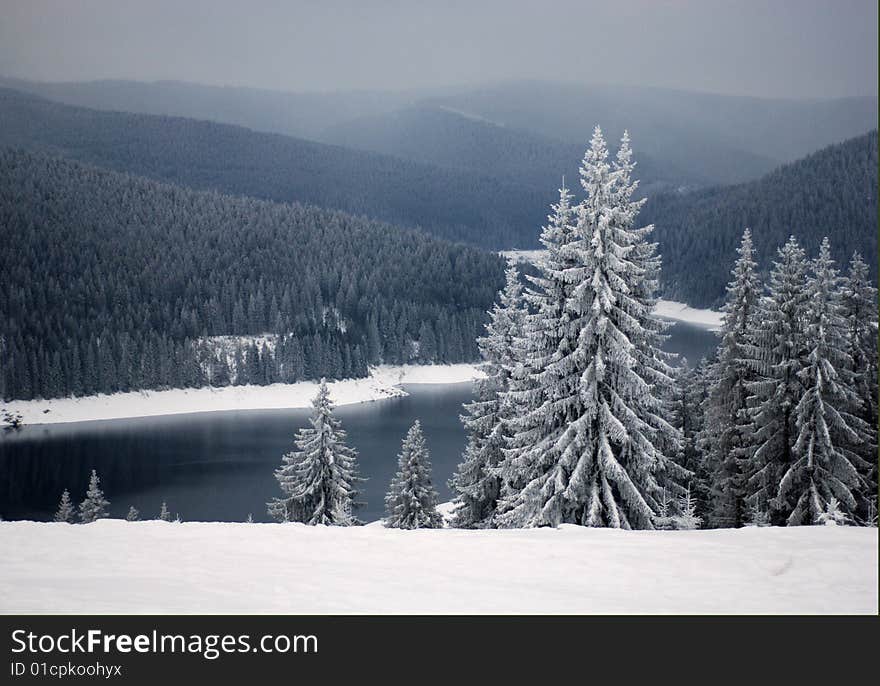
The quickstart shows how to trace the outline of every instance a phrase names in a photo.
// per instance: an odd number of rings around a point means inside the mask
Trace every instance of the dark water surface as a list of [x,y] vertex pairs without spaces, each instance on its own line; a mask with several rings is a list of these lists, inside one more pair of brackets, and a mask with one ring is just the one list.
[[[131,504],[141,511],[143,518],[155,518],[163,500],[185,520],[244,521],[250,513],[256,521],[268,521],[265,503],[280,492],[273,475],[282,454],[292,449],[295,430],[307,425],[308,409],[206,413],[26,427],[0,438],[0,515],[7,519],[49,519],[65,487],[77,502],[83,498],[91,468],[97,469],[113,516],[123,517]],[[466,438],[458,418],[462,403],[471,397],[471,383],[408,386],[409,396],[340,407],[336,411],[348,433],[349,444],[358,450],[361,475],[370,479],[362,485],[362,497],[368,504],[357,513],[368,521],[382,517],[385,493],[395,470],[401,440],[416,418],[421,420],[433,461],[437,488],[444,500],[450,495],[445,482],[453,473]]]
[[[65,487],[77,503],[83,498],[91,468],[97,470],[110,503],[110,516],[123,517],[131,505],[140,510],[143,518],[155,518],[163,501],[185,520],[244,521],[250,513],[256,521],[267,521],[265,502],[279,493],[273,474],[282,454],[292,449],[295,430],[307,424],[308,410],[263,410],[238,412],[223,412],[35,426],[0,436],[0,515],[5,519],[50,519]],[[446,483],[459,461],[465,438],[459,419],[462,403],[471,398],[471,383],[406,386],[410,396],[341,407],[336,410],[349,436],[349,444],[358,449],[361,475],[370,479],[362,485],[362,498],[367,504],[357,514],[368,522],[383,515],[385,493],[394,471],[402,437],[417,418],[422,422],[433,463],[435,484],[443,501],[451,497]],[[677,323],[671,330],[666,349],[684,354],[693,364],[717,345],[715,335],[698,327]]]

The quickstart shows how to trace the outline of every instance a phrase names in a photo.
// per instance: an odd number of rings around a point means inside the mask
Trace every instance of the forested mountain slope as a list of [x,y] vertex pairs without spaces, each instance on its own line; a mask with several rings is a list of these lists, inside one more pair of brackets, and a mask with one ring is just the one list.
[[663,258],[662,282],[664,295],[698,307],[718,304],[723,296],[736,248],[746,227],[750,227],[760,266],[767,269],[778,248],[793,234],[808,253],[814,256],[824,235],[830,238],[834,258],[841,266],[848,261],[854,250],[859,250],[876,275],[878,198],[878,135],[875,131],[819,151],[799,161],[782,167],[757,181],[682,194],[669,193],[650,197],[639,217],[639,222],[656,224],[654,237],[659,243]]
[[[442,107],[414,106],[392,112],[363,117],[341,123],[324,131],[321,137],[325,142],[384,153],[411,160],[498,177],[517,184],[524,184],[548,193],[552,198],[564,174],[569,184],[575,184],[586,143],[582,141],[573,143],[468,117]],[[661,164],[639,151],[642,141],[635,140],[641,192],[650,194],[683,186],[705,186],[713,181],[669,164]]]
[[236,126],[172,117],[100,111],[65,105],[8,89],[0,89],[0,144],[64,155],[87,163],[199,189],[287,202],[305,202],[406,226],[419,227],[444,239],[459,240],[493,249],[536,246],[537,227],[543,219],[554,185],[542,189],[465,170],[451,170],[379,154],[254,131]]
[[[455,361],[476,359],[475,339],[503,278],[503,261],[490,253],[334,211],[196,191],[19,150],[1,149],[0,154],[0,275],[0,398],[25,398],[237,382],[263,383],[322,377],[362,376],[370,362]],[[209,336],[278,333],[273,346],[251,344],[237,348],[231,365],[210,343]]]

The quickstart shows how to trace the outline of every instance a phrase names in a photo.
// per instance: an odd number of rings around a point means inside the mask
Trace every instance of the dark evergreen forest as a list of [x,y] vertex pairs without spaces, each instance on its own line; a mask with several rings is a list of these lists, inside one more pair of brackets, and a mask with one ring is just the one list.
[[515,247],[537,247],[536,230],[546,213],[553,186],[541,189],[474,172],[448,169],[385,155],[250,130],[242,127],[184,118],[92,110],[51,102],[32,95],[0,88],[0,144],[61,155],[94,165],[193,188],[284,202],[301,202],[339,210],[426,231],[441,238],[466,242],[492,249]]
[[[191,190],[21,150],[1,149],[0,154],[0,274],[0,397],[23,399],[145,389],[250,383],[364,376],[372,363],[451,362],[476,359],[475,339],[482,333],[485,314],[503,280],[503,260],[487,252],[336,211]],[[238,342],[211,338],[225,335],[252,336]]]
[[[815,254],[824,236],[831,238],[832,256],[838,264],[846,264],[855,249],[865,256],[877,255],[878,177],[878,134],[875,130],[864,135],[821,150],[799,161],[786,165],[756,181],[681,194],[661,194],[649,198],[639,217],[640,222],[653,224],[663,258],[662,285],[664,296],[699,307],[716,306],[721,303],[729,277],[729,267],[724,257],[733,253],[745,227],[751,230],[761,272],[765,276],[775,249],[795,234],[809,254]],[[869,259],[873,275],[876,279],[876,260]]]

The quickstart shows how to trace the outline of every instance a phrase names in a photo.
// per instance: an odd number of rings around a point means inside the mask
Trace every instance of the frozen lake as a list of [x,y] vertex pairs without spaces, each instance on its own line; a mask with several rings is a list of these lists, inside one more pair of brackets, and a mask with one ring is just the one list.
[[[77,502],[83,498],[91,468],[97,469],[114,517],[123,517],[131,505],[140,510],[143,518],[155,518],[163,501],[185,520],[244,521],[250,513],[256,521],[267,521],[265,502],[280,493],[273,475],[282,454],[292,449],[294,432],[307,423],[308,410],[263,410],[240,412],[221,412],[24,427],[21,431],[0,436],[0,515],[5,519],[50,519],[65,487]],[[421,420],[433,461],[435,484],[443,501],[451,496],[446,484],[459,462],[465,438],[459,419],[462,404],[471,398],[471,383],[405,386],[410,396],[341,407],[336,411],[349,435],[349,443],[359,451],[361,475],[369,479],[362,486],[361,498],[367,505],[357,512],[366,522],[380,518],[384,510],[384,495],[395,469],[401,439],[416,418]],[[671,329],[667,349],[684,354],[693,363],[714,348],[716,336],[703,328],[679,322]]]

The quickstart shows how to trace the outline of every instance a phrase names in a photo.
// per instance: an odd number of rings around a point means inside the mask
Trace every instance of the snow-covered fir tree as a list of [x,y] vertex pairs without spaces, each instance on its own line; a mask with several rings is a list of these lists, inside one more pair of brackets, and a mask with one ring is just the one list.
[[559,328],[551,325],[561,319],[565,302],[571,293],[572,285],[564,283],[561,278],[548,278],[548,275],[558,274],[576,263],[563,252],[565,248],[575,237],[576,213],[572,203],[573,197],[563,179],[557,203],[552,204],[547,224],[543,227],[539,239],[545,250],[538,263],[539,275],[527,275],[530,287],[522,293],[527,309],[520,334],[512,340],[513,367],[509,379],[509,387],[502,400],[503,411],[509,434],[499,470],[501,493],[500,499],[509,502],[535,474],[531,471],[535,464],[532,454],[533,445],[543,430],[543,416],[537,411],[545,401],[547,388],[541,382],[539,372],[548,362],[559,344]]
[[126,521],[132,522],[139,521],[140,517],[140,513],[134,506],[130,506],[129,510],[126,515]]
[[794,409],[804,392],[800,372],[806,363],[807,349],[805,326],[809,296],[807,292],[807,266],[803,250],[793,236],[780,249],[770,272],[769,293],[760,300],[756,323],[754,359],[758,379],[749,386],[755,398],[752,402],[753,438],[756,447],[753,454],[754,468],[747,482],[747,502],[768,514],[773,525],[784,525],[791,510],[776,499],[779,483],[783,475],[793,462],[793,447],[796,434]]
[[246,519],[246,523],[251,524],[255,523],[254,522],[253,516],[252,513],[249,513]]
[[334,407],[326,383],[322,378],[317,394],[312,403],[313,408],[309,421],[311,426],[298,430],[294,443],[298,449],[283,456],[282,466],[274,473],[285,496],[272,500],[268,505],[268,514],[280,522],[300,522],[312,525],[318,524],[347,526],[359,523],[352,513],[357,493],[356,485],[360,480],[357,474],[357,452],[346,444],[346,433],[341,427],[341,423],[333,414]]
[[[857,400],[852,412],[867,423],[867,428],[864,443],[856,448],[859,455],[872,466],[867,469],[866,480],[867,492],[862,500],[866,506],[871,496],[876,497],[877,489],[877,475],[878,373],[878,309],[877,290],[870,281],[868,267],[859,254],[855,253],[850,261],[848,273],[843,282],[843,315],[846,321],[848,366]],[[860,516],[868,523],[868,512],[859,512]]]
[[167,503],[163,500],[158,518],[159,520],[167,522],[171,522],[172,520],[171,514],[167,507]]
[[797,437],[793,447],[794,460],[780,481],[777,500],[790,513],[786,521],[790,525],[816,523],[825,512],[829,518],[829,504],[835,499],[834,509],[850,516],[856,511],[864,484],[858,469],[866,469],[869,465],[852,449],[865,441],[867,424],[849,411],[857,405],[857,397],[852,387],[852,375],[848,373],[847,326],[841,301],[840,279],[830,254],[830,245],[827,238],[822,241],[818,257],[813,261],[807,292],[808,304],[805,330],[807,347],[806,364],[798,374],[804,390],[795,409]]
[[710,518],[713,525],[720,527],[740,527],[746,522],[748,509],[744,501],[751,462],[752,425],[748,405],[750,386],[755,380],[753,357],[754,344],[752,337],[756,327],[756,318],[762,287],[756,271],[757,266],[750,231],[746,228],[737,252],[739,256],[731,273],[733,277],[728,285],[721,330],[721,338],[712,372],[713,386],[705,406],[706,415],[701,444],[705,449],[705,459],[712,474],[710,498]]
[[500,503],[497,521],[501,526],[554,526],[563,523],[630,528],[652,528],[663,487],[681,489],[674,479],[688,474],[668,457],[678,452],[679,434],[662,416],[664,409],[655,385],[674,383],[657,348],[665,325],[651,313],[658,266],[653,244],[646,242],[653,227],[634,228],[635,217],[643,202],[630,200],[637,185],[631,181],[631,153],[626,136],[616,160],[610,164],[602,132],[597,126],[581,167],[581,182],[587,197],[577,208],[575,224],[562,239],[551,251],[539,265],[543,292],[532,296],[538,307],[525,332],[537,340],[528,362],[537,405],[512,424],[515,432],[512,442],[524,486],[510,489]]
[[398,471],[393,479],[385,499],[387,516],[385,520],[385,526],[391,528],[411,529],[424,528],[442,528],[442,517],[436,508],[438,497],[432,482],[430,455],[418,419],[409,430],[402,442],[401,452],[398,458]]
[[846,278],[843,280],[842,313],[846,321],[847,352],[850,358],[850,368],[855,377],[854,382],[861,403],[860,416],[874,426],[877,418],[878,362],[878,291],[871,283],[867,265],[857,251],[852,257]]
[[513,265],[507,270],[505,288],[499,293],[498,300],[490,312],[485,335],[477,340],[483,362],[480,368],[486,376],[474,382],[475,400],[465,405],[461,420],[467,432],[467,441],[462,461],[449,483],[456,495],[452,519],[454,526],[460,528],[483,527],[490,523],[495,511],[500,493],[500,479],[499,466],[503,460],[508,432],[505,420],[507,408],[502,406],[510,387],[510,379],[516,365],[515,346],[522,337],[526,311],[517,269]]
[[74,523],[76,514],[75,506],[73,504],[70,497],[69,491],[65,489],[62,494],[58,508],[54,517],[54,522],[65,523]]
[[106,507],[110,504],[100,487],[100,480],[93,468],[91,474],[89,484],[85,498],[79,506],[79,515],[82,523],[90,523],[108,516]]

